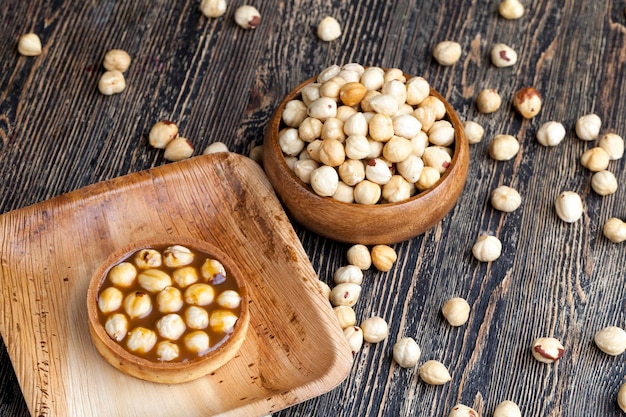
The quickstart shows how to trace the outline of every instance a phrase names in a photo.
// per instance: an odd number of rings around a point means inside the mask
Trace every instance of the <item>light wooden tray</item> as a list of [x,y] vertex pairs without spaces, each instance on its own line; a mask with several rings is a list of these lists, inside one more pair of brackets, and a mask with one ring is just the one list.
[[[281,409],[329,391],[348,375],[352,362],[352,355],[328,303],[319,291],[316,274],[261,168],[250,159],[234,154],[212,154],[103,182],[0,216],[0,329],[32,416],[124,416],[149,417],[182,415],[189,417],[215,415],[236,416],[260,415]],[[85,296],[91,274],[111,251],[132,242],[164,234],[178,235],[205,239],[232,256],[247,276],[251,298],[249,332],[239,355],[211,375],[189,383],[168,386],[143,381],[121,374],[98,355],[89,338]]]

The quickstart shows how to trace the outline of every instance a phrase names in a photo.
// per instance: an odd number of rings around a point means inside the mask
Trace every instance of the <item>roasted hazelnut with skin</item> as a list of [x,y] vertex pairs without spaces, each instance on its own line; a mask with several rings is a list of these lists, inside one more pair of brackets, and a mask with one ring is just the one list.
[[535,116],[540,112],[542,105],[542,98],[539,92],[534,87],[526,87],[519,90],[515,95],[513,101],[513,106],[522,117],[529,119]]
[[537,339],[533,342],[531,351],[533,356],[537,361],[548,364],[553,363],[560,359],[564,352],[564,347],[558,339],[551,337],[542,337]]

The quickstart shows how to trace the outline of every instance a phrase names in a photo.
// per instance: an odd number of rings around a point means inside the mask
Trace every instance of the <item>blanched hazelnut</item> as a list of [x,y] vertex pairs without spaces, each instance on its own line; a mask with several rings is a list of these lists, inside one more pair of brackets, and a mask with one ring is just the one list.
[[189,333],[184,336],[184,343],[187,349],[195,353],[201,354],[209,349],[210,345],[210,340],[208,334],[200,330],[199,330]]
[[476,122],[472,121],[465,121],[464,126],[465,134],[469,144],[476,144],[481,142],[484,135],[484,129],[481,125]]
[[384,144],[383,149],[383,156],[388,162],[395,163],[400,162],[404,160],[409,156],[410,156],[413,149],[411,141],[403,137],[397,136],[394,135],[389,141]]
[[421,349],[415,340],[409,337],[403,337],[394,344],[393,351],[393,359],[400,367],[409,368],[416,366],[421,356]]
[[98,88],[101,94],[106,95],[111,95],[120,93],[126,88],[126,84],[124,76],[120,71],[115,70],[111,70],[103,73],[100,78],[98,84]]
[[455,137],[455,133],[454,128],[451,123],[446,120],[439,120],[434,122],[428,131],[428,138],[431,144],[435,145],[444,146],[450,146],[453,144]]
[[381,89],[385,82],[384,77],[384,70],[379,67],[372,66],[367,68],[366,67],[361,77],[360,81],[369,91],[373,91]]
[[138,327],[133,329],[129,332],[127,342],[127,346],[131,351],[141,353],[146,353],[152,350],[155,345],[157,341],[157,336],[155,332],[151,330],[142,327]]
[[544,146],[555,146],[562,142],[565,137],[566,133],[564,126],[560,123],[555,121],[550,121],[541,125],[536,134],[536,138],[539,143]]
[[196,306],[192,305],[186,309],[184,313],[185,319],[187,326],[193,329],[204,329],[208,327],[209,323],[209,316],[207,310],[203,308]]
[[365,179],[365,166],[360,160],[350,159],[340,165],[338,169],[338,174],[342,181],[348,185],[353,186],[357,185]]
[[332,166],[323,165],[312,171],[310,178],[312,187],[315,193],[321,196],[332,196],[337,190],[339,179],[337,172]]
[[600,350],[609,355],[615,356],[624,353],[626,350],[626,331],[619,327],[615,326],[608,326],[597,332],[594,336],[594,341]]
[[351,326],[344,329],[343,332],[348,344],[351,349],[353,355],[357,353],[361,348],[363,344],[363,333],[359,326]]
[[165,272],[161,270],[157,269],[148,269],[140,273],[137,278],[140,286],[144,289],[152,293],[157,293],[168,287],[172,285],[172,280],[170,276]]
[[117,310],[121,307],[123,298],[123,293],[118,289],[114,287],[108,287],[99,294],[98,299],[98,304],[99,310],[103,313],[109,313]]
[[346,157],[344,145],[338,140],[334,139],[323,139],[320,146],[318,155],[320,162],[329,167],[337,167],[344,162]]
[[522,417],[521,411],[516,403],[506,400],[497,405],[493,413],[493,417]]
[[429,360],[422,365],[419,370],[419,374],[421,379],[425,382],[432,385],[443,385],[451,380],[451,376],[447,368],[441,362],[434,360]]
[[212,286],[207,284],[201,283],[197,283],[191,285],[185,290],[184,295],[185,302],[192,305],[205,306],[210,304],[213,302],[215,295],[215,291]]
[[41,54],[42,50],[42,46],[41,41],[38,35],[34,33],[30,33],[20,36],[18,42],[18,51],[20,55],[25,56],[37,56]]
[[137,271],[134,265],[130,262],[121,262],[110,269],[108,276],[109,281],[118,287],[126,288],[130,287],[134,283],[137,276]]
[[229,334],[233,332],[236,323],[238,319],[237,315],[230,311],[226,310],[215,310],[211,312],[209,319],[209,325],[211,329],[215,332]]
[[356,314],[352,307],[342,305],[340,306],[332,307],[340,327],[343,329],[356,325]]
[[442,307],[442,313],[450,325],[455,327],[460,326],[466,323],[469,317],[470,310],[470,306],[466,300],[460,297],[455,297],[446,301]]
[[157,294],[157,304],[158,310],[162,313],[174,313],[180,311],[184,304],[182,294],[178,288],[172,287],[167,287]]
[[162,361],[171,361],[179,357],[180,353],[179,347],[175,343],[168,341],[162,341],[157,344],[157,357]]
[[396,164],[396,169],[399,174],[407,181],[411,183],[416,183],[419,179],[421,175],[422,171],[424,167],[424,163],[422,159],[414,155],[411,155],[404,160]]
[[225,13],[227,8],[227,4],[226,0],[202,0],[199,7],[201,12],[207,17],[212,18],[222,17]]
[[560,193],[555,202],[555,206],[556,212],[559,218],[567,223],[571,223],[575,222],[581,218],[583,213],[583,207],[581,198],[577,193],[570,191],[565,191]]
[[354,198],[355,202],[359,204],[372,205],[377,203],[380,199],[382,194],[382,190],[380,185],[368,180],[363,180],[357,184],[354,188]]
[[363,321],[360,326],[362,330],[364,340],[369,343],[378,343],[387,338],[389,332],[389,328],[387,322],[382,318],[378,316],[373,316]]
[[626,222],[625,222],[618,218],[613,217],[608,219],[605,223],[603,227],[603,234],[610,240],[615,243],[620,243],[626,241]]
[[195,257],[194,253],[188,248],[180,245],[174,245],[165,249],[163,253],[163,259],[166,266],[171,267],[179,267],[191,264]]
[[448,168],[451,162],[451,149],[441,146],[430,146],[425,149],[422,158],[422,160],[425,166],[433,167],[442,175]]
[[186,138],[178,136],[180,137],[177,137],[167,144],[164,154],[164,158],[169,161],[174,161],[172,162],[183,160],[191,157],[194,151],[194,147],[192,143]]
[[478,412],[470,407],[467,406],[462,404],[456,404],[452,409],[448,417],[477,417],[479,416]]
[[601,120],[599,116],[595,114],[589,114],[582,116],[576,121],[575,128],[576,135],[581,139],[587,141],[595,140],[598,136],[600,131],[601,125]]
[[441,65],[445,66],[449,66],[453,65],[460,59],[462,52],[461,46],[459,43],[452,41],[443,41],[438,43],[433,50],[433,56],[437,62]]
[[[424,108],[429,110],[433,112],[435,117],[435,120],[439,120],[443,119],[446,114],[446,108],[444,103],[438,98],[429,94],[420,104],[419,102],[418,108]],[[423,129],[426,129],[423,122]]]
[[153,125],[149,133],[149,142],[152,147],[159,149],[165,149],[168,144],[174,139],[178,136],[178,127],[175,123],[168,120],[162,120]]
[[353,283],[361,286],[363,279],[363,274],[362,270],[358,267],[354,265],[347,265],[337,269],[333,275],[333,280],[336,285],[343,283]]
[[320,97],[309,104],[307,111],[308,116],[316,118],[323,122],[327,119],[331,117],[336,117],[337,111],[337,102],[331,98],[327,97]]
[[618,405],[623,412],[626,412],[626,383],[625,383],[621,385],[617,395],[617,401]]
[[417,190],[423,191],[428,189],[434,186],[441,177],[441,175],[437,169],[428,166],[424,166],[420,175],[419,180],[415,183]]
[[517,61],[517,54],[512,48],[507,45],[502,43],[498,43],[493,46],[490,55],[492,63],[497,67],[507,67],[515,65]]
[[375,245],[371,250],[371,254],[372,262],[376,269],[382,272],[386,272],[390,270],[397,259],[397,254],[393,248],[387,245]]
[[124,298],[123,303],[124,309],[126,313],[131,319],[136,318],[142,318],[148,315],[152,310],[152,302],[150,296],[146,293],[141,291],[137,291],[129,294]]
[[201,270],[201,276],[210,284],[214,284],[216,285],[222,283],[225,279],[227,274],[224,265],[220,261],[211,258],[207,258],[202,265]]
[[498,10],[499,13],[503,18],[511,20],[518,19],[523,16],[524,12],[524,7],[522,3],[518,0],[502,0],[499,5]]
[[159,334],[166,339],[175,340],[179,339],[182,336],[186,329],[186,326],[182,318],[177,314],[167,314],[159,319],[156,323],[156,327]]
[[526,87],[519,90],[515,95],[513,99],[513,106],[523,118],[529,119],[535,116],[540,112],[542,105],[542,98],[539,92],[534,87]]
[[518,152],[520,148],[519,142],[514,136],[505,134],[496,135],[490,144],[489,149],[489,153],[492,158],[499,161],[506,161],[512,159]]
[[407,95],[406,101],[410,106],[419,105],[425,98],[429,96],[430,92],[430,85],[427,80],[422,77],[418,76],[411,77],[406,83]]
[[365,168],[365,175],[366,179],[376,184],[383,185],[390,181],[393,174],[392,173],[388,165],[381,159],[379,158],[369,159]]
[[357,284],[351,283],[342,283],[333,287],[331,291],[330,298],[331,305],[335,306],[346,306],[353,307],[357,302],[361,292],[361,286]]
[[534,358],[540,362],[545,363],[553,363],[560,359],[564,352],[564,347],[558,339],[551,337],[542,337],[534,340],[531,351]]
[[296,156],[303,150],[306,145],[305,141],[302,140],[299,135],[298,129],[291,127],[287,127],[280,130],[278,134],[278,143],[280,148],[284,155],[289,156]]
[[129,54],[125,51],[120,49],[114,49],[107,51],[104,57],[103,65],[106,70],[115,70],[119,71],[123,73],[129,68],[131,62],[131,58]]
[[594,191],[598,194],[603,196],[612,194],[616,192],[618,187],[617,180],[615,176],[612,172],[605,170],[594,173],[591,180],[591,185]]
[[128,326],[129,328],[128,320],[124,314],[117,313],[110,316],[105,323],[105,330],[110,337],[114,340],[118,342],[122,341],[126,336],[128,332]]
[[599,142],[599,146],[606,151],[609,156],[611,160],[617,160],[622,158],[624,154],[624,139],[620,136],[614,133],[605,133],[601,138]]
[[589,149],[582,154],[580,161],[583,166],[591,171],[596,172],[606,170],[610,162],[610,158],[607,152],[603,149],[599,147],[594,147]]
[[479,236],[472,248],[472,253],[476,259],[482,262],[489,262],[494,261],[500,257],[502,249],[502,245],[500,240],[496,237],[488,234],[484,234]]
[[502,185],[493,190],[491,194],[491,205],[497,210],[505,212],[511,212],[516,210],[521,204],[521,197],[519,193],[514,189],[510,187]]
[[310,180],[311,172],[319,167],[319,163],[311,159],[298,160],[294,166],[293,172],[306,184],[310,184]]
[[255,29],[261,22],[261,16],[259,12],[255,7],[248,5],[243,5],[236,9],[234,16],[234,19],[237,24],[244,29]]
[[390,203],[394,203],[408,200],[411,196],[412,192],[415,187],[400,175],[393,175],[389,182],[388,182],[382,186],[382,195],[383,199]]
[[483,89],[478,95],[476,99],[476,104],[480,113],[488,114],[496,111],[500,108],[502,100],[496,89]]
[[342,32],[341,26],[337,20],[330,16],[326,16],[318,25],[317,30],[317,34],[320,39],[324,41],[329,42],[337,39],[341,36]]
[[180,288],[184,288],[198,281],[198,273],[196,268],[192,266],[187,266],[185,267],[179,268],[173,271],[172,276],[173,279]]
[[355,244],[348,249],[347,254],[347,260],[349,264],[356,266],[362,270],[366,270],[370,268],[372,263],[371,255],[369,249],[365,245],[359,244]]

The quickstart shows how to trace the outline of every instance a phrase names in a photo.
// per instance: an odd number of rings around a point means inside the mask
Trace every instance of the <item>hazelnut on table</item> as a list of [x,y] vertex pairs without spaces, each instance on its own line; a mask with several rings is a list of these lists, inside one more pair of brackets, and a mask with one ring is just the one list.
[[593,174],[591,182],[591,186],[596,193],[603,196],[612,194],[616,192],[618,187],[617,180],[614,174],[607,170],[602,170],[604,171],[599,171]]
[[560,122],[552,121],[548,121],[540,126],[536,134],[536,138],[539,143],[544,146],[555,146],[562,142],[566,135],[566,131],[564,127]]
[[506,161],[512,159],[518,152],[520,148],[519,142],[514,136],[506,134],[497,134],[489,145],[489,153],[492,158],[498,161]]
[[581,198],[577,193],[570,191],[564,191],[557,196],[555,203],[556,212],[559,218],[565,222],[570,223],[575,222],[581,218],[583,213],[583,207]]
[[363,337],[366,342],[371,343],[378,343],[387,338],[389,331],[389,327],[386,321],[382,318],[377,316],[373,316],[363,321],[360,326],[363,332]]
[[342,32],[341,26],[337,20],[334,17],[328,16],[323,19],[319,22],[317,29],[317,36],[323,41],[329,42],[337,39],[341,36]]
[[421,365],[419,370],[419,374],[421,379],[428,384],[433,385],[443,385],[451,380],[451,376],[447,368],[441,362],[434,360],[430,360]]
[[433,56],[437,62],[441,65],[446,66],[450,66],[455,64],[459,60],[462,53],[461,45],[457,42],[451,41],[442,41],[435,46],[433,50]]
[[111,70],[103,73],[100,78],[98,84],[98,88],[101,94],[106,95],[111,95],[120,93],[126,88],[126,84],[125,79],[123,73],[117,70]]
[[464,121],[464,127],[465,133],[469,144],[475,144],[480,143],[484,135],[484,129],[481,125],[476,122],[472,121]]
[[497,405],[493,413],[493,417],[521,417],[522,415],[518,405],[510,400],[505,400]]
[[403,337],[394,344],[393,351],[393,359],[400,367],[407,368],[411,368],[417,365],[421,355],[421,349],[415,340],[409,337]]
[[523,16],[525,10],[523,4],[518,0],[504,0],[499,3],[498,12],[503,18],[511,20],[518,19]]
[[587,114],[577,119],[575,126],[575,130],[577,137],[582,140],[589,141],[595,140],[599,135],[600,130],[602,122],[599,116],[595,114]]
[[255,29],[261,22],[261,16],[259,12],[255,7],[248,5],[241,5],[235,12],[234,17],[235,21],[238,25],[244,29]]
[[505,67],[509,67],[515,65],[517,61],[517,53],[512,48],[507,45],[502,43],[498,43],[493,46],[490,55],[493,65],[500,68]]
[[165,149],[164,156],[165,159],[171,161],[178,161],[189,158],[193,155],[194,149],[193,145],[187,138],[181,137],[177,137],[169,142]]
[[610,158],[608,154],[605,150],[600,147],[594,147],[589,149],[583,153],[580,159],[581,164],[586,168],[593,172],[597,172],[605,170],[608,166],[610,162]]
[[594,336],[594,342],[600,350],[609,355],[616,356],[626,352],[626,331],[619,327],[615,326],[608,326],[598,331]]
[[347,254],[347,259],[349,264],[359,267],[362,270],[366,270],[370,268],[372,263],[371,255],[369,249],[365,245],[359,244],[355,244],[348,249]]
[[131,58],[129,54],[125,51],[120,49],[113,49],[106,52],[103,61],[103,65],[106,70],[115,70],[119,71],[123,73],[129,68],[131,62]]
[[521,116],[527,119],[533,118],[535,116],[539,113],[542,107],[542,98],[540,93],[533,87],[526,87],[519,90],[515,95],[513,99],[513,106]]
[[505,212],[511,212],[516,210],[521,204],[521,197],[519,193],[514,189],[510,187],[502,185],[493,190],[491,194],[491,205],[497,210]]
[[386,272],[389,271],[397,259],[397,254],[394,249],[387,245],[375,245],[371,251],[371,256],[372,262],[376,269],[382,272]]
[[455,327],[460,326],[466,323],[469,317],[470,310],[470,306],[466,300],[460,297],[455,297],[446,301],[442,307],[442,313],[450,325]]
[[472,248],[472,253],[476,259],[482,262],[489,262],[494,261],[500,257],[502,249],[502,244],[500,240],[495,236],[484,234],[479,236]]
[[625,383],[623,384],[622,384],[618,392],[617,397],[617,401],[618,405],[623,412],[626,412],[626,383]]
[[502,100],[496,89],[483,89],[478,95],[476,99],[476,104],[479,112],[486,114],[492,113],[498,110],[501,106]]
[[456,404],[452,409],[448,417],[479,417],[479,415],[477,411],[469,407],[462,404]]
[[607,152],[611,160],[617,160],[622,158],[624,154],[624,139],[620,136],[614,133],[605,133],[601,138],[598,145]]
[[620,243],[626,241],[626,223],[620,219],[615,217],[613,217],[608,219],[605,223],[603,227],[603,234],[610,240],[615,243]]
[[199,7],[201,12],[207,17],[211,18],[215,18],[223,16],[226,12],[227,4],[226,0],[202,0]]
[[165,149],[168,144],[175,138],[178,136],[178,127],[175,123],[168,120],[161,120],[154,125],[151,129],[148,136],[149,142],[152,147],[159,149]]
[[551,337],[541,337],[534,340],[531,350],[532,355],[537,361],[548,364],[553,363],[560,359],[564,352],[564,347],[558,339]]
[[21,36],[18,41],[18,53],[23,56],[37,56],[41,54],[42,50],[42,46],[41,41],[38,35],[34,33],[28,33]]

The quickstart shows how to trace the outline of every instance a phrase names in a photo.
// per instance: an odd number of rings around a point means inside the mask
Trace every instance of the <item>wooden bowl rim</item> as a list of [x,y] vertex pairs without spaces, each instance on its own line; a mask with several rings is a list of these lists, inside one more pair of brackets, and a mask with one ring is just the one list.
[[[222,251],[206,241],[184,237],[167,236],[143,240],[131,243],[113,252],[101,263],[92,276],[87,293],[87,309],[90,326],[100,340],[115,356],[120,357],[136,366],[140,366],[153,372],[158,371],[173,371],[199,367],[226,354],[231,354],[229,349],[241,343],[240,338],[247,329],[249,318],[249,293],[241,271],[233,260]],[[130,254],[139,250],[161,245],[182,245],[217,259],[223,264],[230,276],[234,278],[239,288],[238,292],[241,296],[241,312],[232,332],[227,339],[205,355],[187,361],[152,361],[133,354],[111,339],[98,317],[97,296],[100,288],[105,280],[110,269]]]
[[[460,156],[467,152],[469,145],[460,119],[448,101],[436,90],[430,87],[430,94],[442,101],[446,109],[446,114],[455,131],[454,152],[449,165],[444,173],[433,186],[412,196],[405,201],[378,203],[372,205],[344,202],[328,197],[319,196],[290,169],[286,162],[284,155],[278,143],[278,134],[281,130],[282,114],[288,102],[296,98],[304,87],[316,81],[317,75],[302,82],[288,93],[280,103],[273,115],[268,126],[270,138],[271,151],[280,155],[277,159],[281,165],[282,170],[286,172],[294,182],[310,194],[312,199],[341,207],[369,210],[381,209],[414,203],[432,192],[436,192],[440,185],[449,180],[453,172],[457,172],[453,169],[459,162]],[[407,79],[414,76],[404,74]]]

